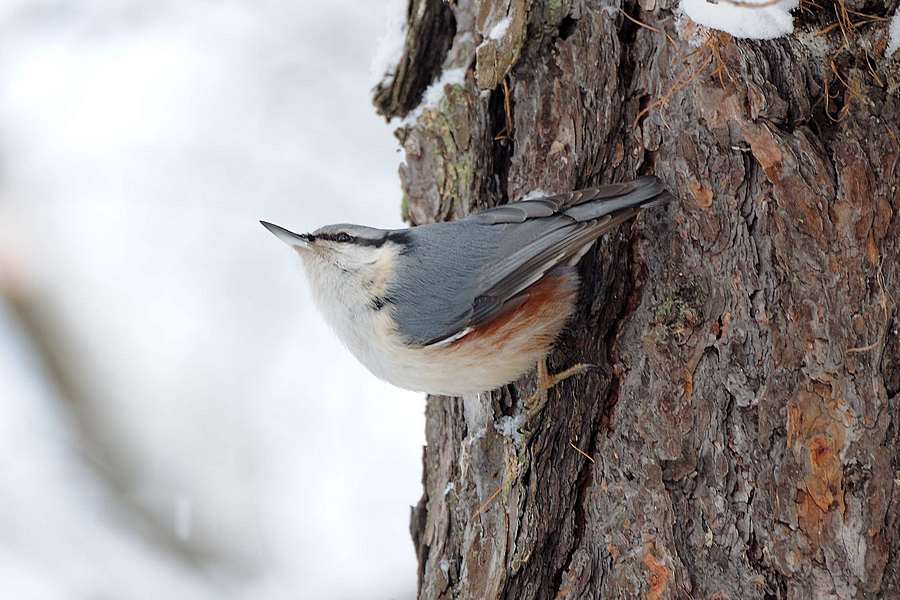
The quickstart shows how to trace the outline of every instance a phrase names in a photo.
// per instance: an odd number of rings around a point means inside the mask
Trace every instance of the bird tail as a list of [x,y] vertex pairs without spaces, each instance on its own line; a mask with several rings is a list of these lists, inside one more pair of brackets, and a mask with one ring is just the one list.
[[647,176],[627,183],[613,184],[572,192],[573,202],[570,207],[563,210],[562,214],[572,218],[584,227],[577,235],[586,242],[568,258],[567,264],[575,265],[590,248],[598,237],[617,228],[621,224],[633,218],[642,210],[669,202],[671,197],[656,177]]
[[580,222],[596,220],[607,215],[623,216],[623,220],[629,218],[640,210],[661,205],[669,201],[671,197],[657,177],[645,176],[630,182],[605,185],[562,194],[554,199],[564,207],[562,213]]

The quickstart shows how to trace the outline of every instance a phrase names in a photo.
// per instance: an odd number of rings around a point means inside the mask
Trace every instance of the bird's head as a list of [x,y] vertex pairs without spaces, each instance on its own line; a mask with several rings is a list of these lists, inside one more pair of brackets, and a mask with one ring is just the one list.
[[384,266],[384,259],[396,245],[404,244],[403,234],[399,232],[349,224],[340,224],[324,226],[310,233],[298,234],[276,225],[266,222],[261,222],[263,226],[281,240],[296,250],[308,267],[315,269],[336,269],[345,274],[349,274],[371,280]]

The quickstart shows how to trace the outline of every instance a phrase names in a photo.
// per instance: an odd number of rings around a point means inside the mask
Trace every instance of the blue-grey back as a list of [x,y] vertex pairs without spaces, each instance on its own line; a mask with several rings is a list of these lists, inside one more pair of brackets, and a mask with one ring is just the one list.
[[396,277],[387,295],[394,300],[393,313],[401,334],[412,344],[425,345],[450,337],[468,326],[479,324],[498,312],[511,295],[533,283],[544,274],[539,265],[531,265],[531,259],[540,259],[545,250],[556,248],[577,230],[583,230],[585,226],[562,215],[553,215],[548,217],[511,223],[488,223],[475,217],[455,222],[425,225],[408,229],[408,246],[397,262]]
[[643,207],[655,206],[669,197],[656,177],[644,177],[632,182],[604,186],[504,205],[456,222],[432,224],[411,228],[404,233],[408,244],[397,261],[396,274],[387,295],[394,301],[392,309],[400,333],[411,344],[426,345],[451,339],[469,327],[476,327],[487,322],[521,299],[521,295],[555,266],[577,260],[596,238],[633,216]]
[[408,232],[408,247],[398,259],[394,284],[387,293],[394,301],[393,314],[402,334],[412,344],[426,344],[455,328],[474,304],[477,292],[476,279],[479,272],[495,258],[503,232],[491,227],[465,221],[432,224],[411,228]]

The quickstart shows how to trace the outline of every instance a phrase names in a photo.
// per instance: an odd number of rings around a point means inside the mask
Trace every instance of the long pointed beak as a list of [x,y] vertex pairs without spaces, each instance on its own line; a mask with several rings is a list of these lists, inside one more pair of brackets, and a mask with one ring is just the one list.
[[297,234],[277,225],[263,221],[259,221],[264,227],[282,241],[292,247],[300,249],[306,249],[310,247],[310,239],[308,234]]

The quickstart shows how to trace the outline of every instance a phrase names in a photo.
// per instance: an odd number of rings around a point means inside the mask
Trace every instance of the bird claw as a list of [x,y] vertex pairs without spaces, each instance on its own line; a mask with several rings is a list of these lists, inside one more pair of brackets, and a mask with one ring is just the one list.
[[537,369],[537,390],[525,401],[526,417],[526,423],[541,412],[548,400],[548,391],[568,379],[583,374],[589,370],[596,367],[596,365],[585,363],[580,363],[566,369],[560,373],[550,374],[547,368],[546,359],[542,359],[538,364]]

